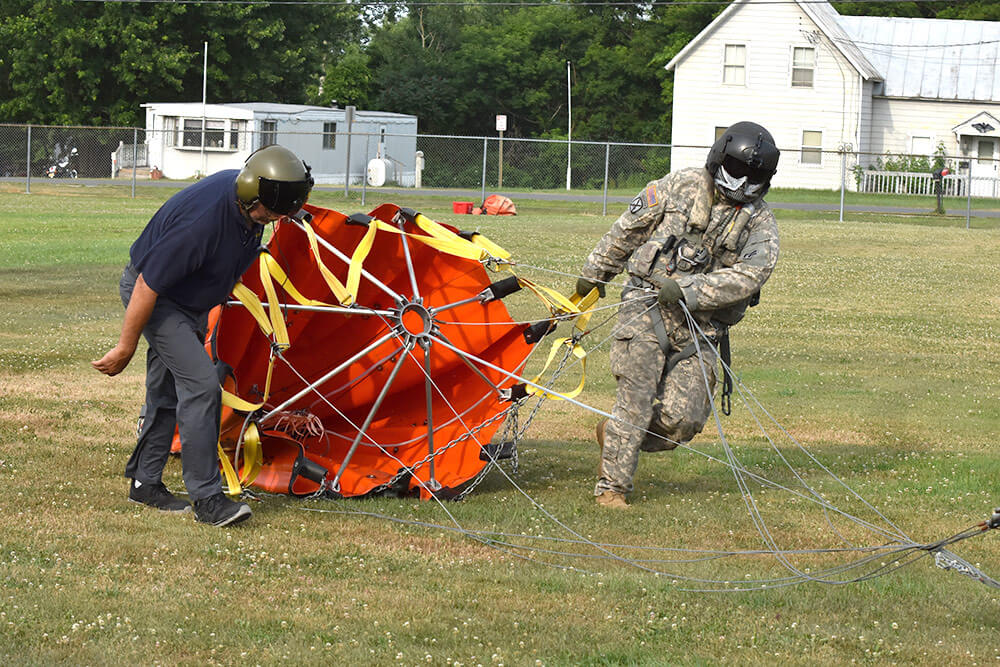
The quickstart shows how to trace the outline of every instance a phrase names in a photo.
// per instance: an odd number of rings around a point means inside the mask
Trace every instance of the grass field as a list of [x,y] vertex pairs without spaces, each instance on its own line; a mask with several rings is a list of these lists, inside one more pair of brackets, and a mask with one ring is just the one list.
[[[133,429],[144,389],[140,354],[120,377],[106,378],[89,368],[117,339],[122,313],[116,286],[129,245],[170,191],[143,187],[135,200],[115,189],[38,184],[25,196],[22,186],[0,184],[0,317],[0,661],[4,664],[407,664],[464,665],[761,664],[1000,664],[1000,591],[922,559],[869,581],[836,585],[810,582],[764,590],[704,593],[698,579],[739,582],[792,576],[773,554],[709,560],[683,550],[767,550],[751,520],[716,431],[711,426],[686,449],[642,456],[629,512],[602,512],[591,500],[597,458],[592,436],[597,416],[567,403],[546,402],[520,446],[520,467],[512,482],[495,472],[463,502],[441,505],[413,500],[300,501],[272,496],[255,505],[253,521],[227,531],[128,504],[122,470],[134,443]],[[813,459],[778,431],[775,451],[761,435],[749,410],[737,401],[722,425],[743,468],[789,488],[803,489],[776,453],[791,461],[807,486],[848,515],[885,526],[876,509],[916,543],[933,542],[985,519],[1000,502],[1000,460],[994,443],[1000,422],[1000,231],[988,220],[970,231],[954,218],[855,214],[843,224],[833,215],[778,211],[783,255],[759,305],[733,333],[734,366],[751,392]],[[615,217],[594,215],[592,205],[522,200],[513,219],[453,216],[449,201],[427,197],[395,201],[461,227],[476,227],[523,262],[520,273],[567,293],[581,261]],[[880,545],[883,539],[800,495],[750,482],[749,488],[776,544],[787,551]],[[605,344],[591,352],[584,402],[606,411],[614,400]],[[956,544],[952,550],[993,577],[1000,575],[1000,530]],[[813,574],[864,557],[856,552],[786,554],[789,565]],[[312,202],[347,212],[358,210],[358,199],[319,191]],[[501,533],[492,546],[449,530],[456,526]],[[172,460],[164,477],[169,487],[182,489],[179,461]],[[625,561],[596,558],[605,552],[571,540],[573,536],[604,545]],[[503,540],[546,547],[549,551],[497,548]],[[517,300],[515,315],[538,315],[537,305]],[[590,336],[588,347],[607,336],[607,326]]]

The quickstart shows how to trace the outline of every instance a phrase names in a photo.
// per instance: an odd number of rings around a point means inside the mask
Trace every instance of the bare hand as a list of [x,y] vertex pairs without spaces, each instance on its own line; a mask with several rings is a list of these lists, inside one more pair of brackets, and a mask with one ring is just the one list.
[[134,348],[130,350],[126,349],[119,345],[112,349],[100,359],[91,362],[92,366],[97,370],[109,376],[116,375],[126,368],[135,352]]

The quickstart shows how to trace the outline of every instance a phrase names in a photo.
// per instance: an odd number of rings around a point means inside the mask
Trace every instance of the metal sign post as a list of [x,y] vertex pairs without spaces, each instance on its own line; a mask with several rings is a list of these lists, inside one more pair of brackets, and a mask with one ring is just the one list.
[[507,115],[496,115],[496,129],[499,134],[499,145],[498,168],[498,189],[502,188],[503,147],[503,134],[507,127]]
[[347,127],[347,141],[345,161],[345,187],[344,191],[345,197],[349,195],[350,167],[350,161],[352,137],[352,126],[356,108],[353,106],[347,106],[345,109],[345,120]]

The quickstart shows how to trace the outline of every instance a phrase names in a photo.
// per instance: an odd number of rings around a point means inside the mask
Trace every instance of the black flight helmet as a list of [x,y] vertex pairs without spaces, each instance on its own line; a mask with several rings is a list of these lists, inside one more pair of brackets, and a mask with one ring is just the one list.
[[713,177],[720,192],[728,199],[737,203],[748,203],[763,197],[769,188],[771,179],[776,171],[780,153],[771,134],[762,126],[753,122],[743,121],[730,126],[711,147],[705,167]]
[[236,184],[237,198],[242,206],[248,210],[259,202],[272,211],[284,215],[292,215],[298,212],[306,202],[314,184],[310,167],[290,150],[276,144],[262,147],[250,155],[238,176]]

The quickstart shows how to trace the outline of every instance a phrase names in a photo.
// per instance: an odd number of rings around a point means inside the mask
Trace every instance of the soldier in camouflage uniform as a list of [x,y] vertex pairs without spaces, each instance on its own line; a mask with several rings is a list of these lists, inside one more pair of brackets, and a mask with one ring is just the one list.
[[764,199],[780,155],[768,130],[754,123],[740,122],[727,129],[710,150],[706,167],[679,170],[648,184],[589,254],[575,291],[584,296],[597,286],[603,296],[603,284],[624,270],[628,274],[610,353],[611,369],[618,382],[612,418],[598,423],[597,439],[602,448],[600,474],[594,493],[600,505],[625,508],[640,451],[666,451],[692,439],[703,427],[711,412],[717,360],[715,347],[698,340],[699,359],[693,333],[679,304],[682,300],[706,335],[715,341],[740,319],[776,265],[779,247],[777,224]]

